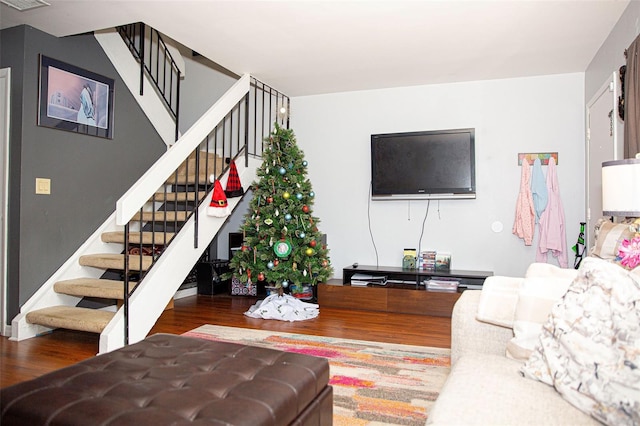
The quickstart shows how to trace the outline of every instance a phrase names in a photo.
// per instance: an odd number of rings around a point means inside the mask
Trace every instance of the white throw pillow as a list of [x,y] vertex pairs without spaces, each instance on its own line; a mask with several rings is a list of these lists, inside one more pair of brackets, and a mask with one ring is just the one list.
[[546,321],[554,305],[558,303],[567,290],[572,281],[577,275],[578,271],[574,269],[565,269],[545,263],[533,263],[528,269],[515,307],[513,327],[515,337],[507,344],[506,356],[513,359],[524,360],[528,359],[539,340],[543,325]]
[[640,425],[640,277],[613,263],[592,257],[587,257],[582,261],[578,277],[573,281],[561,302],[552,309],[552,314],[544,325],[539,344],[521,370],[526,377],[554,386],[568,402],[601,422],[612,425]]
[[481,292],[476,316],[476,320],[496,325],[509,328],[513,327],[514,315],[519,293],[524,280],[523,278],[508,277],[502,276],[491,276],[485,279]]

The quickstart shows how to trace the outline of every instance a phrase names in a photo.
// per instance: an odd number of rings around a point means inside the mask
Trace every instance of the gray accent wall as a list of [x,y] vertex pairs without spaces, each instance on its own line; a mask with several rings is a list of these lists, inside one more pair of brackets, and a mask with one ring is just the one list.
[[585,71],[585,100],[589,101],[601,87],[604,81],[611,76],[613,72],[619,70],[620,67],[626,63],[624,52],[640,32],[640,2],[635,1],[631,1],[627,7],[611,32],[598,51]]
[[[142,111],[92,34],[57,38],[28,26],[19,26],[0,31],[0,67],[10,67],[12,71],[12,91],[10,142],[8,282],[7,307],[9,321],[18,313],[20,308],[35,292],[115,210],[116,201],[166,150],[165,145]],[[114,139],[106,139],[38,126],[37,119],[39,67],[39,54],[47,56],[108,77],[115,80],[114,113]],[[51,195],[35,195],[35,178],[51,178]]]

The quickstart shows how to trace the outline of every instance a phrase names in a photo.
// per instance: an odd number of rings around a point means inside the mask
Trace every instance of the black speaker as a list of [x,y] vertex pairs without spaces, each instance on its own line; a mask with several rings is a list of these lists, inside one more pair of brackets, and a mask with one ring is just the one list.
[[198,263],[196,269],[198,294],[205,295],[212,295],[224,293],[229,293],[229,288],[230,280],[222,280],[221,275],[229,271],[229,261],[216,259],[217,260],[206,261]]

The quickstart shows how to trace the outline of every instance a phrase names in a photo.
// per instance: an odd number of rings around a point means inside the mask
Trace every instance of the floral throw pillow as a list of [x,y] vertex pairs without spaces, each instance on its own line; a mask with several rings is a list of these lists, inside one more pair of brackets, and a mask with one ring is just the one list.
[[624,239],[620,244],[618,252],[616,259],[622,266],[628,269],[632,269],[637,268],[640,264],[640,234],[638,234],[634,237],[629,239]]
[[640,276],[629,272],[614,263],[588,256],[581,264],[578,276],[572,283],[562,300],[553,308],[540,336],[540,342],[521,370],[524,376],[553,386],[570,403],[601,422],[611,425],[640,425]]

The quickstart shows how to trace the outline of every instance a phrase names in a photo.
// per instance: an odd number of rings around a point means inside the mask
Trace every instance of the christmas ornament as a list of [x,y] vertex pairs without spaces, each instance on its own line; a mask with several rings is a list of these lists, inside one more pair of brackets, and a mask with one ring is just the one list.
[[312,256],[314,254],[314,250],[312,248],[308,248],[305,250],[305,254],[308,256]]
[[300,238],[304,239],[306,236],[307,235],[303,232],[300,232]]
[[303,196],[301,193],[297,193],[296,196],[296,197],[298,200],[302,200]]
[[278,258],[277,260],[276,258],[273,262],[274,266],[278,266],[279,262]]
[[282,176],[283,175],[286,173],[286,169],[283,167],[282,166],[279,170],[279,172]]
[[269,218],[268,218],[264,220],[264,223],[268,225],[272,225],[273,224],[273,220]]
[[285,220],[289,221],[289,220],[293,219],[292,218],[291,214],[287,213],[285,216]]
[[284,192],[283,194],[283,198],[286,200],[288,200],[290,197],[290,193],[288,192]]
[[303,205],[302,210],[304,213],[308,213],[309,211],[309,207],[307,205]]
[[288,281],[284,280],[282,282],[282,287],[287,288],[289,285]]
[[271,204],[273,201],[273,197],[269,196],[271,197],[267,197],[267,203]]
[[328,265],[328,261],[325,259],[323,259],[322,264],[323,267],[327,267]]
[[309,193],[309,197],[313,198],[315,195],[314,191],[312,191]]
[[291,161],[288,165],[288,166],[289,169],[293,169],[293,165],[294,166],[292,162]]
[[272,262],[270,260],[267,264],[267,268],[270,269],[271,269],[276,265]]
[[260,272],[258,275],[258,280],[260,281],[264,281],[265,277],[264,273]]
[[282,240],[274,244],[274,251],[276,255],[277,256],[281,258],[286,257],[290,254],[292,250],[292,246],[290,242],[287,240]]
[[315,248],[317,244],[316,240],[311,240],[309,244],[312,248]]
[[303,166],[306,167],[307,167],[308,163],[305,159],[302,163]]

